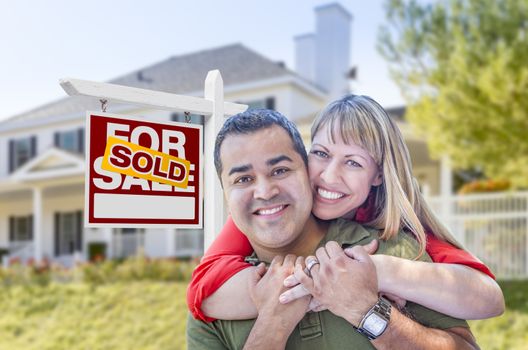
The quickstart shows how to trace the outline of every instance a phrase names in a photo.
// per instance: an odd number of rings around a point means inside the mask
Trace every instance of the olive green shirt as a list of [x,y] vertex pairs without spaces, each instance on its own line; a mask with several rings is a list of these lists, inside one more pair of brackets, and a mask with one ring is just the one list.
[[[286,349],[375,349],[369,340],[363,335],[357,332],[350,323],[326,310],[319,312],[310,312],[305,315],[288,339]],[[255,321],[251,320],[235,321],[217,320],[211,323],[206,323],[189,316],[187,326],[187,340],[189,349],[242,349]],[[364,245],[379,237],[379,231],[347,220],[338,219],[331,224],[327,234],[320,243],[318,247],[323,246],[329,241],[335,241],[343,246]],[[408,301],[406,307],[407,315],[426,327],[441,329],[446,329],[454,327],[469,327],[465,321],[453,318]],[[390,255],[409,259],[413,259],[417,256],[419,247],[415,239],[406,233],[400,232],[397,237],[388,241],[379,241],[378,254]],[[425,253],[419,260],[426,261],[432,261]]]

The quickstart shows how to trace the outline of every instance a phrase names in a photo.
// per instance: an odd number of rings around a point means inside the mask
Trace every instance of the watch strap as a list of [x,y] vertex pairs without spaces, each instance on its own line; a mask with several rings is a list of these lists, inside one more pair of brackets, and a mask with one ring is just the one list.
[[[378,300],[374,305],[365,315],[360,322],[357,328],[356,328],[358,332],[366,336],[369,340],[373,340],[377,338],[382,335],[387,328],[390,321],[390,317],[392,305],[386,298],[380,296]],[[365,321],[372,313],[376,314],[387,322],[387,323],[383,331],[379,334],[375,335],[368,330],[364,328]]]

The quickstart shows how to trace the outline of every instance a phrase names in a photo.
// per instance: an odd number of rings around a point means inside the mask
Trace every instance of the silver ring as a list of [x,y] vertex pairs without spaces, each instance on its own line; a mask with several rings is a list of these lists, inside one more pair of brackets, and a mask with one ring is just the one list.
[[310,261],[306,264],[305,273],[310,277],[312,277],[311,270],[315,265],[320,264],[320,263],[315,257],[314,259],[310,259]]

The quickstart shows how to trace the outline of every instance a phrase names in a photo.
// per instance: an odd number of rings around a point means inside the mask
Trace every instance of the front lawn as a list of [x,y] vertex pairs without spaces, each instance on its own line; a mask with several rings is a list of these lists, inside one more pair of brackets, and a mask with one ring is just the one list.
[[0,293],[0,349],[33,349],[37,350],[86,349],[153,349],[185,349],[185,330],[186,316],[185,297],[186,283],[174,282],[137,281],[139,282],[121,282],[96,286],[84,283],[52,284],[45,286],[23,286],[3,287]]
[[[116,266],[112,263],[85,266],[70,272],[37,273],[28,269],[2,271],[0,293],[0,349],[32,350],[111,349],[122,350],[145,349],[159,350],[172,349],[185,349],[185,330],[187,311],[185,300],[186,283],[193,265],[188,263],[152,262],[136,259]],[[528,342],[528,281],[501,282],[506,299],[507,309],[505,314],[494,319],[470,322],[480,347],[487,350],[503,349],[514,350],[526,349]]]
[[504,292],[506,303],[506,311],[502,316],[487,320],[477,321],[471,321],[470,324],[478,343],[483,350],[497,350],[501,349],[516,350],[526,349],[528,342],[528,281],[512,281],[510,282],[501,282],[500,284]]

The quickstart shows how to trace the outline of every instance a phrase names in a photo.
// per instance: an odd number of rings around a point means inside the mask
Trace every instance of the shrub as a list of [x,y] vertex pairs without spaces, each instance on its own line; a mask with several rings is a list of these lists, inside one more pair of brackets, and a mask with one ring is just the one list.
[[89,261],[95,262],[99,262],[105,259],[106,255],[107,248],[107,244],[104,242],[91,242],[88,246],[88,257]]
[[145,280],[171,282],[185,282],[189,281],[197,261],[192,260],[188,261],[173,259],[151,259],[141,254],[120,261],[116,260],[105,260],[97,262],[90,262],[78,264],[69,270],[59,265],[52,265],[46,262],[39,265],[30,262],[25,265],[18,263],[11,265],[8,269],[0,268],[0,283],[5,286],[22,285],[46,285],[53,281],[57,283],[80,282],[96,285],[118,282],[139,281]]
[[458,192],[460,194],[476,193],[495,192],[503,191],[507,190],[512,186],[508,180],[493,180],[476,180],[468,183],[462,186]]

